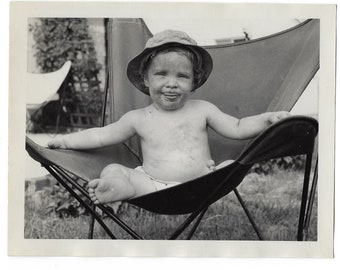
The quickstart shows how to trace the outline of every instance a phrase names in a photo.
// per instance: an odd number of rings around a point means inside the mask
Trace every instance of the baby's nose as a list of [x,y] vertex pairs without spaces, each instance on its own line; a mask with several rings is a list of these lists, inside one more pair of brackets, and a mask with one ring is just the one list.
[[169,87],[173,88],[178,86],[177,79],[173,77],[168,77],[167,83],[166,86]]

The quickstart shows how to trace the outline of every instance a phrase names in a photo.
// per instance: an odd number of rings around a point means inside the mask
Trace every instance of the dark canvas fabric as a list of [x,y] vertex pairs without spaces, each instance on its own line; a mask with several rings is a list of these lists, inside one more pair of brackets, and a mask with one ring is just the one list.
[[[239,118],[269,111],[290,110],[296,102],[316,72],[319,66],[319,20],[309,20],[295,27],[271,36],[239,44],[205,47],[210,53],[213,59],[214,67],[211,75],[207,82],[193,94],[193,98],[207,100],[215,104],[224,112]],[[110,109],[110,122],[118,119],[129,110],[146,106],[151,102],[150,98],[135,88],[129,81],[126,74],[127,65],[130,60],[142,51],[147,40],[152,35],[142,19],[111,19],[108,28],[109,36],[109,55],[110,101],[108,105]],[[240,153],[247,142],[230,140],[210,132],[210,143],[213,159],[218,163],[227,159],[235,159]],[[127,143],[141,156],[138,138],[134,138]]]
[[[223,111],[237,117],[242,117],[267,111],[290,110],[295,103],[318,68],[319,54],[319,20],[310,20],[294,28],[269,37],[237,45],[207,47],[214,60],[214,70],[206,84],[195,92],[194,97],[207,100],[215,104]],[[246,142],[233,141],[222,138],[211,132],[210,139],[212,155],[216,162],[231,158],[237,160],[228,166],[202,177],[171,188],[132,199],[128,202],[158,213],[176,214],[187,213],[196,209],[202,201],[210,203],[231,191],[239,184],[253,163],[280,156],[312,153],[314,141],[317,131],[317,120],[297,116],[285,119],[271,126],[263,132],[245,148]],[[110,21],[108,29],[109,33],[109,101],[108,105],[109,115],[109,122],[115,121],[128,111],[146,106],[151,102],[150,98],[135,88],[128,80],[126,70],[128,62],[144,48],[144,44],[151,34],[141,19],[115,19]],[[118,163],[132,168],[140,165],[136,155],[140,153],[139,140],[135,137],[127,143],[87,151],[53,150],[36,145],[30,140],[26,139],[26,148],[32,158],[46,165],[55,165],[86,180],[97,178],[104,167],[111,163]]]
[[[282,156],[304,154],[311,154],[313,150],[314,139],[318,131],[318,124],[316,120],[312,118],[295,116],[283,120],[271,126],[263,132],[245,148],[236,161],[225,167],[207,175],[200,177],[179,185],[166,189],[129,200],[129,202],[150,211],[162,214],[183,214],[193,212],[205,199],[212,203],[227,194],[239,185],[250,168],[254,163],[273,158]],[[83,151],[61,150],[54,150],[39,146],[26,137],[26,149],[32,158],[43,164],[55,165],[85,180],[90,180],[98,177],[102,169],[107,165],[111,163],[115,163],[124,164],[130,167],[136,167],[139,163],[135,156],[122,144],[104,148]]]

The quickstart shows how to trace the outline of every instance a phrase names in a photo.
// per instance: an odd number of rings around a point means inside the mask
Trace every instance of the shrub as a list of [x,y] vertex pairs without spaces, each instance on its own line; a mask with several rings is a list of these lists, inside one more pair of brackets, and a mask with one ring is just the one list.
[[[49,198],[49,202],[47,205],[45,213],[47,215],[52,212],[54,212],[61,218],[72,216],[73,217],[77,217],[81,215],[87,215],[88,213],[86,209],[62,186],[58,183],[49,187],[45,187],[41,196],[45,198]],[[89,200],[78,191],[74,190],[77,194],[79,196],[84,200]],[[85,181],[77,181],[81,186],[85,187]]]
[[45,107],[39,119],[36,119],[37,124],[47,129],[56,127],[58,113],[61,112],[60,123],[61,126],[71,127],[74,123],[72,118],[72,114],[79,113],[79,110],[86,109],[86,114],[95,115],[99,117],[92,117],[90,121],[85,121],[86,127],[98,126],[100,118],[102,107],[103,94],[100,90],[98,76],[99,72],[102,67],[98,62],[93,39],[89,33],[87,20],[84,18],[37,18],[29,24],[29,30],[33,35],[35,42],[34,47],[36,60],[38,65],[43,73],[57,70],[68,60],[72,60],[72,65],[68,79],[68,83],[59,94],[63,97],[57,102],[52,103]]
[[281,158],[273,159],[255,164],[254,165],[251,170],[251,172],[254,172],[258,174],[262,174],[267,175],[276,171],[281,170],[285,170],[290,169],[299,171],[303,169],[305,164],[305,157],[301,155],[296,155],[298,156],[289,156]]

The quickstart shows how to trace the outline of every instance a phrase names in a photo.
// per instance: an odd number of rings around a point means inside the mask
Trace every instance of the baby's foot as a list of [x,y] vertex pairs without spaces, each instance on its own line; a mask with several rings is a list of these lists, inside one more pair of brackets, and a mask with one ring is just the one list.
[[89,195],[93,203],[98,204],[99,202],[99,201],[96,196],[95,194],[95,190],[97,187],[99,183],[99,180],[101,179],[95,179],[93,180],[88,183],[88,187]]
[[135,193],[134,189],[130,183],[124,183],[121,181],[118,183],[109,178],[110,179],[105,178],[101,179],[94,179],[88,183],[90,197],[94,204],[102,204],[119,201],[133,197]]

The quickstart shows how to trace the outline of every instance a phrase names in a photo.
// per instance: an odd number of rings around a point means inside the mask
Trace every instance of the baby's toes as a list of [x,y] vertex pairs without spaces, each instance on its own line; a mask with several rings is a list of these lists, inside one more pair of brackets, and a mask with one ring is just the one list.
[[88,182],[88,186],[89,192],[91,188],[92,190],[96,189],[99,183],[98,179],[95,179]]
[[95,199],[96,197],[95,193],[91,193],[93,192],[89,193],[89,195],[91,199],[92,201],[94,197]]

